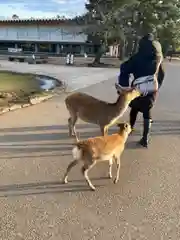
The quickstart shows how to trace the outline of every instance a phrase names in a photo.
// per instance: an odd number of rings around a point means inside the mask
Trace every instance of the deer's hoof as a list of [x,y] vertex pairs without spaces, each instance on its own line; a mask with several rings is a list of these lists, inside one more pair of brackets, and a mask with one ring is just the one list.
[[112,179],[112,175],[108,175],[108,178],[111,179]]
[[93,186],[90,186],[90,188],[93,192],[94,191],[97,189]]
[[68,182],[67,176],[66,179],[65,177],[62,181],[62,184],[67,184]]
[[119,179],[115,178],[114,183],[115,184],[117,184],[118,180]]

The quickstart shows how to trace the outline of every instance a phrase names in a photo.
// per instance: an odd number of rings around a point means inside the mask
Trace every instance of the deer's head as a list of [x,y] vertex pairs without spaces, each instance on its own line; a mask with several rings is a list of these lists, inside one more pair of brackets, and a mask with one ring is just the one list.
[[137,89],[128,87],[122,87],[119,85],[115,85],[117,90],[118,95],[123,96],[124,96],[127,101],[130,102],[136,98],[137,97],[141,95],[139,91]]

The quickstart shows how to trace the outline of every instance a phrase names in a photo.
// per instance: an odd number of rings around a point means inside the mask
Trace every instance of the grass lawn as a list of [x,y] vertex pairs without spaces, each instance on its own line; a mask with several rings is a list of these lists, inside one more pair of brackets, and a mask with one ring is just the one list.
[[43,93],[40,87],[39,81],[37,79],[36,81],[36,76],[32,74],[28,74],[12,72],[4,71],[0,71],[0,105],[2,106],[17,102],[17,101],[26,102],[28,98],[27,97],[32,95],[39,94]]

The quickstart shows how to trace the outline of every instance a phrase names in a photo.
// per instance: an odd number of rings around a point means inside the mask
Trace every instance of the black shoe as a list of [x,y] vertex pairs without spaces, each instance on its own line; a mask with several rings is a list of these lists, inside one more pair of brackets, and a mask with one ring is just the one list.
[[139,142],[140,145],[145,148],[148,148],[148,141],[142,138]]
[[150,119],[144,119],[144,123],[143,136],[139,142],[139,144],[143,147],[148,148],[149,138],[150,131],[151,127],[152,120]]

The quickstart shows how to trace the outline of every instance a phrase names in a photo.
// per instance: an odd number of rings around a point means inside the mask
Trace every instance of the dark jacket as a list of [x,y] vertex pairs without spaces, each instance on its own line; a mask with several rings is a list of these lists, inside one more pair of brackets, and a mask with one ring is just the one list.
[[[159,42],[144,38],[140,40],[139,47],[139,51],[128,60],[123,63],[120,68],[119,83],[122,86],[129,86],[129,82],[130,74],[133,74],[135,80],[136,79],[140,77],[141,77],[155,74],[159,60],[162,55],[161,46]],[[159,88],[160,88],[164,79],[164,70],[162,64],[161,64],[159,68],[158,77]]]

